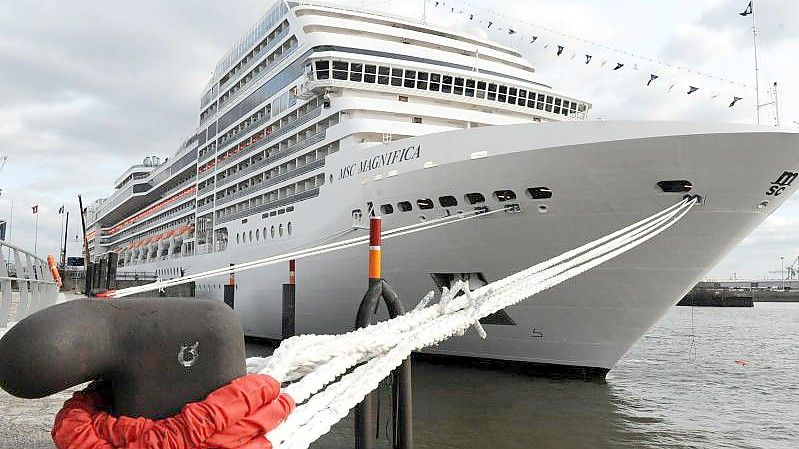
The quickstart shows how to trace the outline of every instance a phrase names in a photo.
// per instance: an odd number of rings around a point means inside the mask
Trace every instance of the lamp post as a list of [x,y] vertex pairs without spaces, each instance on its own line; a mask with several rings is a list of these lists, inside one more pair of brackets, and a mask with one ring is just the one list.
[[781,261],[781,285],[783,292],[785,289],[785,281],[784,262],[784,257],[780,257]]

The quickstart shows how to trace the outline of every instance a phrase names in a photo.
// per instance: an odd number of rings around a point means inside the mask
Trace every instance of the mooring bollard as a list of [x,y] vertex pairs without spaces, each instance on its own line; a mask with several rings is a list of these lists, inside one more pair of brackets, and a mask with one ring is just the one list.
[[293,337],[295,334],[296,296],[296,265],[295,260],[289,260],[289,282],[283,285],[282,297],[283,301],[282,338],[283,340]]
[[[235,277],[235,273],[231,271],[229,275],[229,280],[228,284],[224,286],[224,301],[231,309],[235,309],[235,288],[236,284]],[[231,268],[236,264],[230,263]]]
[[[390,318],[395,318],[406,313],[399,298],[382,277],[382,219],[378,217],[370,217],[369,272],[369,288],[359,307],[356,323],[356,329],[368,326],[377,309],[381,298],[386,304]],[[413,449],[411,361],[408,357],[394,373],[392,377],[392,410],[395,414],[393,422],[394,449]],[[375,423],[373,393],[369,393],[355,409],[355,433],[356,449],[374,449],[376,440],[375,433],[370,430],[380,425]]]

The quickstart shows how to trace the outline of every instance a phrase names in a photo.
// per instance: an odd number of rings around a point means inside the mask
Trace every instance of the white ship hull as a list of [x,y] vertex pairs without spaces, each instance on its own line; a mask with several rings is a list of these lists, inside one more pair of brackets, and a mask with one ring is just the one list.
[[[353,228],[352,210],[366,208],[366,203],[394,205],[395,213],[384,216],[384,230],[473,209],[464,198],[466,193],[482,192],[491,211],[506,206],[491,194],[498,190],[513,189],[522,213],[499,213],[388,241],[384,245],[384,274],[409,308],[435,286],[431,273],[481,273],[488,282],[504,277],[625,226],[679,201],[685,193],[664,193],[656,184],[664,180],[688,180],[694,185],[691,194],[702,195],[704,202],[669,231],[648,243],[577,278],[506,310],[513,324],[487,325],[488,340],[469,335],[446,342],[430,352],[445,354],[609,370],[692,286],[792,193],[790,185],[780,196],[766,195],[772,184],[784,173],[799,169],[799,146],[796,134],[751,127],[670,123],[568,122],[491,127],[429,135],[366,148],[345,148],[327,158],[325,172],[335,177],[317,197],[296,204],[292,213],[263,219],[261,214],[229,223],[230,241],[227,251],[124,267],[120,271],[199,272],[317,245],[338,235],[341,239],[367,233]],[[352,329],[357,308],[367,286],[367,250],[366,246],[297,261],[296,324],[297,333],[340,333]],[[288,266],[276,266],[237,274],[236,306],[249,336],[280,338],[282,311],[281,290],[288,277]],[[340,170],[371,157],[410,147],[418,148],[419,156],[361,173]],[[222,299],[226,276],[197,283],[197,296]],[[524,193],[529,187],[551,187],[552,199],[534,200]],[[292,222],[292,234],[267,238],[266,229]],[[261,239],[236,244],[236,235],[264,230]],[[442,208],[437,199],[448,194],[458,199],[458,207]],[[431,197],[437,207],[420,211],[415,201]],[[415,206],[410,213],[396,210],[400,201],[410,201]]]

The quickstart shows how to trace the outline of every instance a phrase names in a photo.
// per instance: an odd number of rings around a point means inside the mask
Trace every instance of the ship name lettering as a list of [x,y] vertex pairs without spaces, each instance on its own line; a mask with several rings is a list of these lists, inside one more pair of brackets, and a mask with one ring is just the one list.
[[340,169],[339,179],[345,179],[353,176],[400,163],[417,159],[421,157],[421,145],[413,146],[374,156],[368,159],[362,160],[361,162],[344,167]]
[[784,193],[787,188],[791,186],[794,181],[799,177],[799,173],[791,172],[785,172],[780,176],[776,181],[772,182],[770,187],[766,194],[766,195],[771,196],[779,196]]

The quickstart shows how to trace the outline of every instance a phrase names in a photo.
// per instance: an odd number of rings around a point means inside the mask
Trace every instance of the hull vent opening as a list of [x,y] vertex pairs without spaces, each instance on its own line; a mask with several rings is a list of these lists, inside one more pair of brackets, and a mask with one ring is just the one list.
[[[488,284],[487,280],[483,274],[479,273],[431,273],[434,282],[439,291],[443,291],[443,287],[451,288],[458,280],[467,280],[472,291]],[[501,310],[484,318],[480,319],[480,323],[484,325],[490,325],[513,326],[518,325],[507,312],[506,310]]]
[[682,193],[689,192],[694,188],[691,182],[684,180],[674,180],[672,181],[662,181],[657,184],[660,189],[665,193]]

